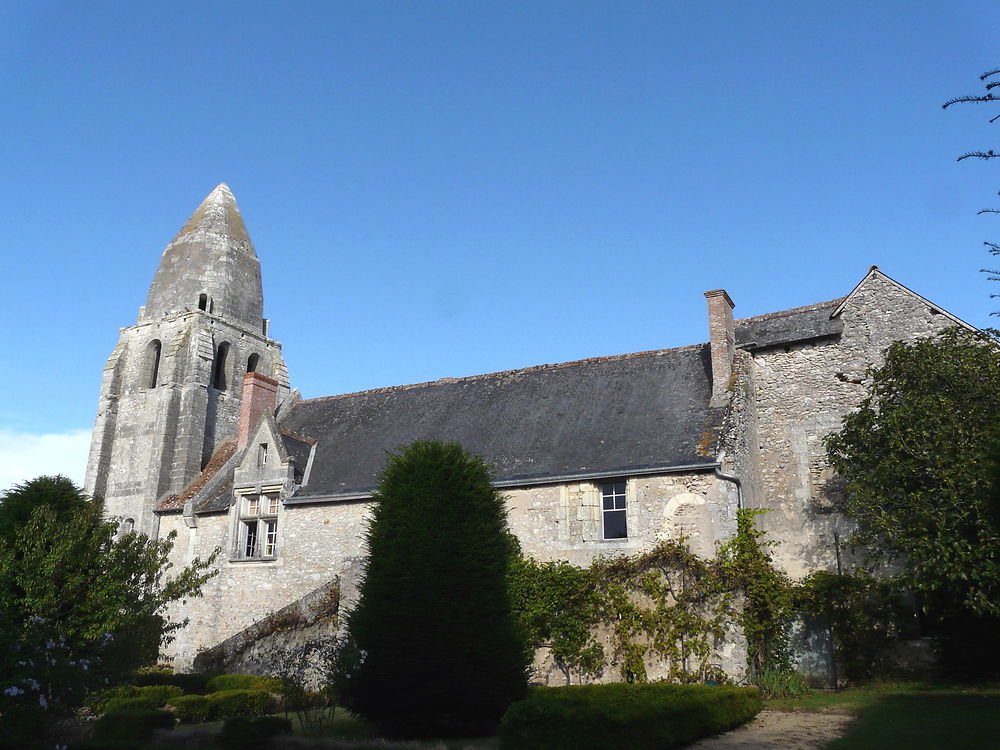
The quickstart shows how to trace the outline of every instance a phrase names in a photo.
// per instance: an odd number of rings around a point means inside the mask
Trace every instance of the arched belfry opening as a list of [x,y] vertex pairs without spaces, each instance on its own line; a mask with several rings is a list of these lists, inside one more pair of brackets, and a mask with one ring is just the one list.
[[199,295],[198,302],[198,309],[204,311],[208,311],[208,295],[204,292]]
[[256,372],[259,362],[259,355],[256,353],[252,353],[249,357],[247,363],[247,372]]
[[154,339],[147,344],[145,361],[144,386],[151,389],[157,387],[159,380],[159,371],[162,347],[160,340]]
[[217,345],[212,378],[212,387],[223,392],[228,386],[228,376],[227,369],[229,356],[230,346],[229,342],[222,342]]

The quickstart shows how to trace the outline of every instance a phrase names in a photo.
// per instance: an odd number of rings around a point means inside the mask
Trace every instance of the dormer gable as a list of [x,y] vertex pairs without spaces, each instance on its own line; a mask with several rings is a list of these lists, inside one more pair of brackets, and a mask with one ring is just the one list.
[[295,459],[286,451],[281,433],[272,414],[265,414],[254,428],[249,431],[246,445],[239,451],[234,472],[234,486],[237,490],[250,487],[279,486],[288,490],[295,481]]

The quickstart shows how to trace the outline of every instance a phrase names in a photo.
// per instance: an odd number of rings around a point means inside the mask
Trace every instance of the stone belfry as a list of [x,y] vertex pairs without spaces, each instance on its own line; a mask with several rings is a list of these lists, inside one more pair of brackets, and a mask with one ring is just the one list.
[[119,341],[105,366],[85,481],[86,492],[105,498],[107,514],[121,517],[127,526],[152,535],[158,533],[153,509],[162,497],[178,493],[195,478],[221,443],[237,434],[243,374],[253,370],[278,381],[278,402],[288,393],[288,376],[279,343],[268,337],[268,322],[263,317],[263,300],[259,261],[230,188],[222,183],[209,194],[165,249],[136,325],[122,329]]

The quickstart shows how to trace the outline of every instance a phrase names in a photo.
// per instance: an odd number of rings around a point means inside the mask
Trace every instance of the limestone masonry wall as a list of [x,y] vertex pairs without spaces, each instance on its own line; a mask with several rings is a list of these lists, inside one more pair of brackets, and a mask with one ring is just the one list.
[[[876,272],[861,284],[842,310],[844,329],[838,340],[824,340],[755,352],[753,360],[759,428],[762,495],[757,505],[770,511],[759,519],[760,526],[779,544],[775,551],[777,561],[795,578],[818,569],[836,569],[835,532],[844,540],[851,532],[850,521],[831,511],[838,484],[826,461],[822,438],[840,427],[842,418],[866,396],[866,367],[883,363],[883,351],[895,340],[911,341],[927,337],[955,323],[946,314]],[[851,549],[842,548],[843,560],[851,560]]]

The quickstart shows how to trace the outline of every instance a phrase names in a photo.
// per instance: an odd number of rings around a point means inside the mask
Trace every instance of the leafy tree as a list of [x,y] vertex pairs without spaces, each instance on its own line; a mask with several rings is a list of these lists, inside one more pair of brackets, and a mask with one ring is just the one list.
[[118,534],[117,522],[104,519],[102,502],[88,498],[65,477],[42,477],[5,492],[0,509],[0,652],[0,727],[10,732],[29,726],[46,716],[63,714],[79,704],[87,693],[118,679],[133,668],[155,661],[162,638],[182,624],[166,622],[163,611],[170,602],[198,594],[202,584],[210,577],[211,560],[197,561],[169,579],[165,577],[173,537],[156,541],[138,533]]
[[837,664],[848,683],[859,684],[890,675],[895,667],[890,648],[896,643],[899,633],[899,614],[903,609],[897,582],[891,578],[873,576],[868,571],[858,570],[848,573],[839,574],[826,571],[816,571],[798,583],[794,590],[796,608],[801,612],[822,619],[833,644]]
[[[941,105],[945,109],[957,103],[989,103],[1000,102],[1000,98],[994,92],[1000,85],[1000,69],[995,69],[981,74],[979,79],[985,83],[985,94],[969,95],[954,98]],[[991,149],[967,152],[958,157],[958,161],[969,159],[989,160],[1000,157],[1000,153]],[[1000,255],[1000,244],[985,240],[984,244],[991,255],[996,256]],[[1000,270],[988,268],[983,268],[982,272],[988,274],[989,281],[1000,281]],[[986,208],[978,211],[979,214],[1000,214],[1000,208]],[[996,115],[989,120],[991,124],[1000,120],[1000,115]],[[994,311],[991,315],[1000,315],[1000,311]],[[994,294],[990,296],[996,298],[1000,295]]]
[[856,541],[865,545],[873,560],[902,564],[904,579],[945,633],[954,631],[949,623],[972,619],[983,625],[983,633],[1000,624],[1000,503],[997,442],[1000,411],[1000,350],[990,337],[955,327],[929,339],[910,344],[898,342],[887,349],[885,365],[870,370],[869,394],[856,410],[845,418],[841,432],[828,437],[825,444],[832,464],[845,481],[844,510],[860,523]]
[[348,618],[348,636],[338,652],[336,672],[337,695],[343,705],[392,733],[405,735],[462,734],[493,729],[508,705],[525,693],[527,652],[512,615],[505,581],[510,553],[503,499],[492,486],[483,460],[466,454],[458,444],[419,440],[389,458],[375,496],[376,504],[367,534],[369,558],[357,605]]
[[20,530],[27,525],[33,512],[40,507],[47,507],[58,517],[65,517],[83,508],[87,502],[86,496],[64,476],[41,476],[31,481],[18,485],[3,493],[0,503],[0,543],[9,544]]

